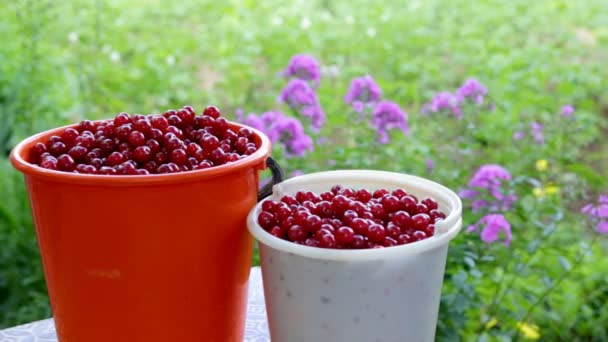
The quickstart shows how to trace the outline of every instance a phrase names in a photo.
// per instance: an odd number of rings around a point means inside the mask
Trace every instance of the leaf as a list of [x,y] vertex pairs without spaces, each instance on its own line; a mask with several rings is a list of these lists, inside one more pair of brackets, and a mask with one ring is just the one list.
[[553,281],[551,277],[547,276],[543,276],[542,279],[545,286],[549,288],[550,287],[553,285]]
[[472,269],[469,273],[472,274],[470,275],[476,278],[482,278],[483,274],[480,270],[475,268],[476,269]]
[[566,169],[576,174],[591,184],[595,184],[598,188],[606,186],[607,182],[606,178],[596,172],[590,167],[586,165],[582,164],[573,164],[566,166]]
[[530,242],[527,249],[529,253],[531,253],[538,249],[539,245],[540,245],[541,241],[540,239],[534,239],[534,240]]
[[471,268],[475,268],[476,264],[474,259],[468,256],[465,256],[464,259],[464,263]]
[[564,257],[562,256],[558,256],[558,261],[563,268],[567,271],[569,271],[571,268],[570,262]]

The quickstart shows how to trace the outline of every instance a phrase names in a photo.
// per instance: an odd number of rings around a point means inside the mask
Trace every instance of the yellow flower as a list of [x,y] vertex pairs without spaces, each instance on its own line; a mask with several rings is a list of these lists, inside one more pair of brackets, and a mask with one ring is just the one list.
[[538,198],[542,198],[546,196],[554,195],[558,193],[559,193],[560,189],[558,186],[552,185],[551,186],[550,184],[543,187],[538,187],[534,188],[532,192],[534,196]]
[[544,190],[544,191],[547,195],[551,195],[559,193],[560,189],[558,186],[552,185],[547,185]]
[[497,325],[498,321],[495,317],[492,317],[485,325],[485,329],[488,330],[492,328]]
[[531,324],[530,324],[523,322],[518,322],[517,325],[518,328],[522,334],[526,339],[535,340],[539,339],[541,335],[540,334],[538,326]]
[[535,166],[538,171],[543,172],[547,170],[548,166],[548,161],[544,159],[540,159],[536,161]]

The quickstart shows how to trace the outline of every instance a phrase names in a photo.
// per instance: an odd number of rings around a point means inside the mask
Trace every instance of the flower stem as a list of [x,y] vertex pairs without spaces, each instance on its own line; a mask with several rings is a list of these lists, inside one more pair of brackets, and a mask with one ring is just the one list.
[[520,270],[513,275],[500,296],[498,295],[501,291],[497,288],[492,301],[488,307],[488,311],[491,311],[496,304],[507,295],[513,284],[518,277],[529,265],[535,257],[540,249],[540,247],[544,241],[548,240],[555,230],[554,228],[550,233],[542,237],[538,245],[530,255],[523,265]]
[[[535,309],[547,298],[549,294],[561,284],[561,282],[571,275],[576,269],[584,260],[585,254],[584,252],[579,255],[577,259],[571,268],[565,272],[554,282],[552,286],[545,290],[541,295],[528,309],[524,315],[520,322],[526,323]],[[515,337],[515,341],[519,340],[520,334],[520,330],[517,330]],[[593,246],[597,239],[598,235],[596,235],[592,240],[590,246]]]

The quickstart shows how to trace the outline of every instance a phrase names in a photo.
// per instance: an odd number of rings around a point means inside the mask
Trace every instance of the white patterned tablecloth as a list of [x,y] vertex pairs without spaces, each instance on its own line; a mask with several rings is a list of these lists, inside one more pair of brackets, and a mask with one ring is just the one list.
[[[251,271],[250,277],[247,316],[244,342],[270,342],[266,318],[266,314],[260,268],[255,266]],[[0,342],[57,342],[53,319],[48,319],[11,328],[4,330],[0,330]]]

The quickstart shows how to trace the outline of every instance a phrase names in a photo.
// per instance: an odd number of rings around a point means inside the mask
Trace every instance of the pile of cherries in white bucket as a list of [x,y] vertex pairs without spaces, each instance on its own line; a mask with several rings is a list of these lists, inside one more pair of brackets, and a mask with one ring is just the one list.
[[314,247],[341,249],[358,249],[381,248],[402,245],[425,239],[434,235],[436,222],[445,218],[445,214],[438,209],[438,203],[432,198],[419,199],[402,188],[391,191],[381,189],[371,192],[365,189],[353,189],[335,185],[331,190],[317,195],[309,191],[298,191],[295,196],[283,196],[280,201],[268,200],[262,203],[262,210],[258,216],[258,223],[265,230],[276,237],[299,244]]

